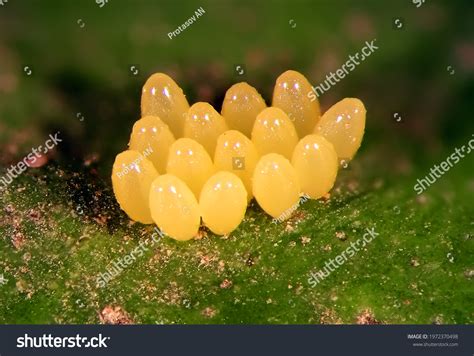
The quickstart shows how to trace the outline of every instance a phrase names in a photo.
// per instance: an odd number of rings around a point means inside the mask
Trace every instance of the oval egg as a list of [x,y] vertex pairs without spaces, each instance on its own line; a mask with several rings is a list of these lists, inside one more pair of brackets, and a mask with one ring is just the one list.
[[198,203],[194,195],[187,185],[179,178],[170,174],[166,174],[160,176],[153,181],[149,193],[149,203],[152,219],[161,230],[167,235],[177,240],[182,241],[188,240],[197,235],[200,224],[200,216]]
[[216,149],[214,157],[214,163],[216,170],[223,170],[234,173],[236,175],[241,179],[247,191],[248,200],[252,199],[252,176],[259,156],[255,147],[252,141],[240,132],[235,130],[229,130],[220,135],[217,141]]
[[180,138],[171,145],[168,157],[166,173],[174,175],[184,181],[195,195],[198,198],[201,190],[201,189],[204,184],[215,171],[213,163],[209,155],[202,145],[191,139],[187,138]]
[[129,148],[139,152],[152,162],[159,173],[164,174],[166,170],[166,164],[170,146],[175,140],[174,136],[167,125],[156,116],[146,116],[135,122],[130,139]]
[[154,179],[158,177],[158,173],[151,162],[138,152],[132,150],[128,150],[117,155],[112,170],[112,182],[114,194],[122,210],[126,212],[129,217],[133,220],[146,224],[152,223],[148,201],[148,195],[151,184]]
[[338,158],[332,144],[322,136],[313,134],[307,136],[300,140],[295,148],[291,162],[299,178],[302,192],[306,194],[313,199],[317,199],[325,195],[333,187],[338,171]]
[[334,105],[325,112],[316,126],[314,132],[315,133],[323,136],[332,143],[340,160],[350,161],[358,150],[361,144],[365,129],[366,111],[364,105],[359,99],[353,98],[345,98]]
[[232,173],[224,171],[220,171],[214,175],[206,182],[201,191],[199,202],[200,210],[204,224],[214,233],[220,235],[228,234],[238,227],[245,215],[247,204],[247,193],[243,183],[239,177]]
[[222,107],[221,113],[230,129],[237,130],[239,131],[248,137],[250,137],[253,126],[257,116],[266,106],[265,102],[261,96],[255,88],[244,82],[241,82],[233,85],[227,90]]
[[218,136],[227,130],[227,126],[224,119],[209,103],[199,102],[192,105],[187,114],[184,126],[184,136],[193,139],[199,143],[204,147],[211,157],[213,157]]
[[300,195],[300,186],[298,177],[295,170],[287,159],[283,156],[278,154],[272,153],[261,157],[255,168],[253,179],[253,194],[261,208],[270,215],[275,218],[283,220],[288,217],[298,204]]
[[282,155],[288,159],[291,159],[292,152],[298,141],[298,136],[295,127],[284,111],[278,108],[270,107],[265,109],[258,115],[253,128],[251,138],[259,154],[264,155],[270,153],[277,153]]
[[176,138],[183,136],[183,132],[185,116],[189,108],[188,102],[181,88],[177,85],[175,81],[167,75],[163,73],[156,73],[148,78],[142,89],[141,104],[141,116],[158,116],[164,123],[168,125],[171,131]]
[[299,137],[304,137],[312,132],[320,117],[320,107],[316,95],[312,101],[309,96],[312,91],[312,87],[308,80],[300,72],[289,70],[280,75],[277,79],[274,89],[273,96],[272,105],[280,108],[286,113],[293,123],[295,127]]

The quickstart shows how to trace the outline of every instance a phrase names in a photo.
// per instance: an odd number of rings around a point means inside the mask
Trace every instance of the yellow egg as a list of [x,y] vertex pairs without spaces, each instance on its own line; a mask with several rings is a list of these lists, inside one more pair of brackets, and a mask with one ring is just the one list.
[[209,103],[199,102],[192,105],[187,114],[184,127],[184,136],[193,139],[204,146],[204,147],[211,157],[214,155],[215,148],[218,136],[227,130],[227,126],[224,119]]
[[320,109],[317,97],[313,101],[308,97],[308,93],[312,92],[312,87],[306,78],[300,73],[289,69],[278,77],[274,88],[272,105],[280,108],[285,111],[294,124],[299,136],[302,137],[312,133],[315,126],[320,116]]
[[299,141],[293,153],[292,164],[295,169],[300,181],[302,192],[308,195],[313,199],[317,199],[325,195],[333,186],[337,175],[338,167],[338,158],[332,144],[322,136],[313,134],[305,137]]
[[149,193],[149,206],[153,220],[163,232],[174,239],[184,241],[193,238],[198,232],[200,224],[200,219],[199,206],[194,195],[187,185],[182,180],[175,176],[170,174],[166,174],[160,176],[153,181]]
[[258,115],[253,128],[251,137],[259,154],[262,155],[269,153],[278,153],[289,159],[291,159],[292,152],[298,141],[298,136],[293,124],[284,111],[278,108],[270,107],[265,109]]
[[255,120],[257,116],[266,106],[265,102],[261,96],[255,88],[244,82],[235,84],[227,90],[224,100],[221,112],[229,128],[237,130],[250,137]]
[[204,224],[214,233],[220,235],[228,234],[238,227],[245,215],[247,204],[247,193],[243,183],[239,177],[232,173],[224,171],[220,171],[211,177],[204,185],[201,192],[199,202],[200,210]]
[[129,148],[139,152],[152,162],[159,173],[164,174],[166,170],[166,165],[169,149],[169,148],[175,139],[168,126],[161,121],[157,116],[146,116],[135,122],[130,139]]
[[323,136],[332,143],[340,160],[349,161],[355,155],[361,144],[365,129],[366,111],[364,105],[359,99],[353,98],[345,98],[334,105],[326,111],[315,128],[314,133],[319,134]]
[[297,206],[299,201],[300,191],[300,184],[295,170],[287,159],[280,154],[271,153],[262,157],[256,165],[253,177],[253,193],[258,203],[263,210],[273,217],[283,220],[288,217]]
[[132,150],[128,150],[117,155],[113,165],[112,176],[112,183],[115,196],[122,210],[124,210],[131,219],[146,224],[152,223],[148,201],[148,197],[149,191],[152,181],[158,177],[158,173],[151,162],[138,152]]
[[185,116],[189,108],[188,102],[181,88],[170,77],[163,73],[155,73],[148,79],[142,89],[141,104],[141,111],[142,117],[147,116],[158,116],[164,123],[168,125],[175,137],[182,137],[184,124]]
[[247,197],[249,201],[252,197],[252,181],[251,181],[255,166],[259,158],[257,151],[252,141],[239,131],[233,130],[229,130],[220,135],[217,141],[216,149],[214,157],[214,163],[216,170],[223,170],[234,173],[236,175],[241,179],[247,191]]
[[180,138],[171,145],[168,158],[166,171],[170,174],[175,175],[186,183],[196,197],[199,197],[200,192],[203,185],[215,171],[211,158],[202,145],[191,139],[187,138]]

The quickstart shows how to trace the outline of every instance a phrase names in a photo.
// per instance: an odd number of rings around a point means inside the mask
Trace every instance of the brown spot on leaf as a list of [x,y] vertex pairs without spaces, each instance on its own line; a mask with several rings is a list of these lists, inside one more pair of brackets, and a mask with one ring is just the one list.
[[311,240],[311,238],[307,236],[302,236],[301,238],[301,242],[303,246],[304,246],[310,242]]
[[367,309],[366,309],[362,311],[357,317],[356,323],[360,325],[365,325],[382,324],[382,322],[378,321],[375,317],[371,310]]
[[5,206],[5,211],[10,214],[14,212],[15,210],[15,209],[12,204],[9,204]]
[[294,228],[292,224],[290,223],[292,222],[287,222],[285,228],[285,230],[283,231],[288,232],[293,232],[294,230]]
[[416,267],[420,265],[419,261],[415,258],[413,258],[410,263],[412,265],[410,266]]
[[28,217],[33,221],[37,223],[38,223],[41,217],[41,214],[39,210],[34,209],[30,209],[28,212]]
[[197,255],[199,259],[199,263],[198,267],[203,267],[205,268],[210,266],[211,264],[217,260],[217,257],[203,253],[202,251],[198,251]]
[[209,318],[213,318],[216,314],[217,313],[216,310],[210,307],[206,307],[201,313],[204,317]]
[[184,294],[183,288],[179,287],[177,283],[175,282],[169,282],[169,287],[164,289],[160,299],[161,299],[161,301],[169,305],[180,305],[183,298],[183,294]]
[[320,319],[320,323],[323,324],[342,324],[342,320],[336,313],[333,309],[325,309],[321,314]]
[[99,316],[101,324],[110,324],[117,325],[132,324],[133,322],[131,318],[128,315],[125,310],[124,310],[119,306],[112,306],[108,305],[100,312]]
[[196,236],[194,236],[195,241],[196,240],[200,240],[208,236],[208,235],[207,231],[202,228],[200,228]]
[[337,231],[335,234],[338,239],[342,241],[345,241],[347,238],[347,234],[346,236],[345,232],[341,231]]
[[22,248],[24,244],[25,240],[23,233],[19,232],[15,232],[11,240],[14,247],[18,250]]
[[222,289],[227,289],[231,288],[233,284],[231,280],[225,279],[221,282],[220,287]]
[[245,264],[246,262],[246,265],[250,267],[256,264],[258,258],[256,256],[248,255],[248,259],[247,257]]

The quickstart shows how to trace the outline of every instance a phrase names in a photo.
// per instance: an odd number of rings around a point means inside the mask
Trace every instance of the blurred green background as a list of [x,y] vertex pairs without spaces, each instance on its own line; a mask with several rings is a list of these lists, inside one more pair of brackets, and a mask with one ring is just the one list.
[[[29,170],[1,193],[0,228],[0,271],[9,281],[0,288],[0,321],[8,323],[31,322],[111,322],[102,312],[109,305],[124,312],[121,321],[176,323],[351,323],[365,320],[392,323],[473,323],[474,190],[473,155],[469,155],[418,198],[412,185],[474,135],[474,3],[469,0],[442,1],[428,0],[418,9],[411,1],[301,1],[192,1],[110,0],[102,8],[93,0],[70,1],[10,0],[0,10],[0,174],[58,130],[63,140],[44,167]],[[269,219],[253,204],[243,225],[225,241],[214,236],[182,245],[167,240],[102,291],[94,286],[95,275],[104,269],[109,261],[136,247],[139,239],[150,235],[151,227],[130,225],[111,195],[110,171],[115,155],[126,148],[132,125],[140,116],[140,88],[151,73],[166,72],[182,86],[190,103],[207,100],[219,110],[226,90],[235,82],[246,81],[258,89],[269,105],[275,79],[286,69],[300,70],[314,86],[374,38],[379,49],[320,98],[323,111],[344,97],[360,97],[367,109],[366,133],[360,151],[347,170],[341,172],[330,202],[309,202],[302,207],[303,216],[294,227],[272,226]],[[373,243],[364,255],[355,257],[314,290],[307,285],[307,273],[344,249],[347,244],[334,236],[342,231],[354,240],[374,223],[384,238]],[[167,36],[202,7],[206,13],[171,41]],[[230,289],[218,287],[225,278],[233,281]],[[209,269],[203,268],[202,255],[211,260]],[[250,257],[260,262],[247,265]],[[240,76],[237,65],[246,69]]]

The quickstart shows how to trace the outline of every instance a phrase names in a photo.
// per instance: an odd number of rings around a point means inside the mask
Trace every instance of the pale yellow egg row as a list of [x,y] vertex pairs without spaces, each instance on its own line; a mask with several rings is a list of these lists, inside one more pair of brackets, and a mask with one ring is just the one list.
[[311,86],[304,76],[294,71],[287,71],[277,78],[271,107],[267,107],[257,90],[246,83],[235,84],[226,92],[221,115],[209,103],[196,103],[190,107],[180,87],[167,75],[160,73],[152,75],[144,85],[142,95],[142,118],[134,124],[128,150],[117,156],[113,167],[112,180],[115,195],[122,209],[134,220],[144,223],[155,223],[168,235],[178,240],[189,240],[197,234],[201,221],[215,234],[227,234],[234,230],[244,218],[248,201],[254,197],[263,210],[276,219],[297,204],[302,193],[316,200],[331,190],[336,178],[339,159],[351,160],[361,144],[365,126],[365,108],[360,100],[351,98],[339,101],[320,118],[319,103],[308,98]]

